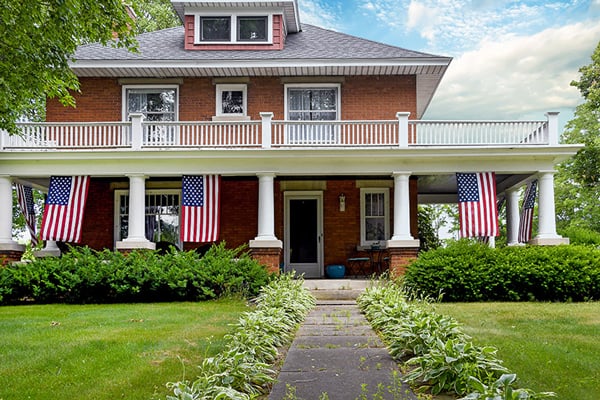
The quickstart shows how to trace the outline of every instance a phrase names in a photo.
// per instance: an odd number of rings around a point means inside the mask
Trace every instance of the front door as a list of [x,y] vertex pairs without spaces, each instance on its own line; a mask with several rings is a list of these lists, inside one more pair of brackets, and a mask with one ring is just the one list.
[[306,278],[318,278],[323,276],[322,253],[322,192],[286,192],[285,197],[285,267],[286,271],[296,271],[296,275],[302,275]]

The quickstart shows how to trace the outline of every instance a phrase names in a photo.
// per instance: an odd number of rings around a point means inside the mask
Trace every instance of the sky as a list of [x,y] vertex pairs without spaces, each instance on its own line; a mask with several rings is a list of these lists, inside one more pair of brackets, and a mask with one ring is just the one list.
[[571,81],[579,79],[579,68],[591,63],[591,56],[600,40],[600,0],[537,1],[483,0],[298,0],[302,22],[404,48],[453,58],[451,63],[423,119],[436,120],[544,120],[547,111],[558,111],[561,126],[573,117],[574,108],[583,101],[579,91],[570,85]]

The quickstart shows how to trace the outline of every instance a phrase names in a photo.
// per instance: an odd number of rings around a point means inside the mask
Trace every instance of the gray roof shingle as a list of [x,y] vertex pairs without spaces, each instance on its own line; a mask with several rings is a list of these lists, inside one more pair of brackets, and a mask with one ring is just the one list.
[[96,60],[100,61],[119,60],[135,61],[148,60],[158,61],[229,60],[245,60],[254,61],[277,60],[312,59],[332,60],[415,59],[450,59],[434,55],[405,49],[306,24],[303,24],[303,30],[298,33],[288,35],[283,50],[214,51],[210,50],[184,50],[184,30],[183,26],[176,27],[142,34],[138,36],[139,47],[140,53],[132,53],[124,49],[94,44],[80,46],[75,54],[75,66],[78,60],[85,61]]

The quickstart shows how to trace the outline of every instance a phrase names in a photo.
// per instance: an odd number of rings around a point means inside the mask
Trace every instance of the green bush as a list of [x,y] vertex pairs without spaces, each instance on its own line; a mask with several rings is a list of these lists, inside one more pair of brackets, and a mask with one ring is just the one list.
[[569,238],[571,244],[584,245],[600,246],[600,232],[595,231],[587,228],[579,227],[572,226],[561,230],[559,233],[563,236]]
[[600,298],[600,250],[589,246],[554,246],[548,247],[534,246],[493,249],[483,244],[474,244],[463,240],[442,248],[421,254],[419,258],[406,269],[405,284],[423,295],[436,297],[442,294],[444,301],[454,302],[487,301],[586,301]]
[[261,287],[269,282],[270,276],[264,267],[250,257],[243,248],[229,249],[223,243],[213,246],[202,256],[193,251],[181,252],[173,249],[164,256],[155,251],[142,250],[124,254],[107,250],[96,251],[86,247],[72,248],[60,258],[50,257],[37,259],[31,262],[16,264],[0,269],[0,302],[4,304],[24,302],[49,303],[55,302],[74,303],[137,302],[166,301],[191,301],[213,299],[228,293],[239,293],[249,296],[257,295]]

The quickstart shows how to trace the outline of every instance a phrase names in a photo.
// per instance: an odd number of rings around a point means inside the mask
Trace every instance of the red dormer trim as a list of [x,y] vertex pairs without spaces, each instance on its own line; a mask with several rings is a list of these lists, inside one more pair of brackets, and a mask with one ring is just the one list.
[[186,15],[184,24],[185,30],[185,39],[184,48],[187,50],[282,50],[285,42],[286,34],[283,24],[283,20],[282,15],[273,15],[272,22],[273,20],[273,39],[272,43],[264,44],[259,44],[255,43],[249,44],[213,44],[195,43],[195,15]]

